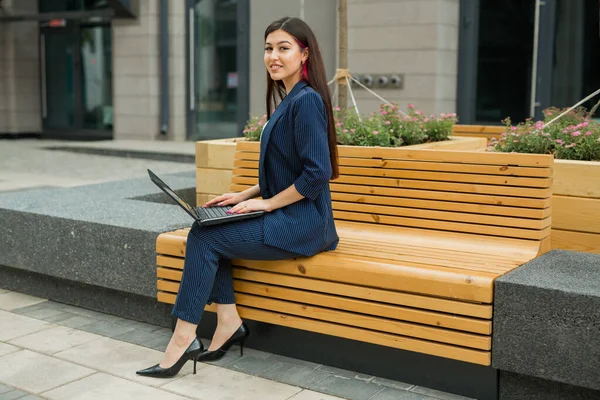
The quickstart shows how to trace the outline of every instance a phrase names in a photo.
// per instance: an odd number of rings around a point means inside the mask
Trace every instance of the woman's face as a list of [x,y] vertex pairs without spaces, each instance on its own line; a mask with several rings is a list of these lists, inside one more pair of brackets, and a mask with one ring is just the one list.
[[264,61],[268,72],[273,80],[283,80],[288,88],[288,82],[293,84],[301,79],[302,64],[308,57],[308,49],[302,49],[292,35],[280,29],[272,32],[267,37],[265,43]]

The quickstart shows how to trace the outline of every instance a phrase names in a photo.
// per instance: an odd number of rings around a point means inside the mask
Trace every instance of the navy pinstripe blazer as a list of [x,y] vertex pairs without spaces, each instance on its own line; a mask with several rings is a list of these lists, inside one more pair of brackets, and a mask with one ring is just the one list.
[[306,197],[299,201],[264,215],[264,240],[266,244],[305,256],[311,256],[322,251],[335,249],[339,240],[334,223],[329,186],[332,171],[329,153],[325,107],[320,95],[304,82],[300,80],[282,101],[269,120],[262,134],[260,150],[259,173],[259,183],[261,196],[265,199],[272,197],[294,184],[299,193]]

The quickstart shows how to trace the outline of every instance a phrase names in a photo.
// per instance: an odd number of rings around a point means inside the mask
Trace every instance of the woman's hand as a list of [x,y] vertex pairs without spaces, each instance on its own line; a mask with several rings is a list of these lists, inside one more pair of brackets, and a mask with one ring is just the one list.
[[216,205],[219,206],[223,206],[237,204],[248,199],[243,192],[241,193],[227,193],[217,197],[205,203],[202,207],[208,207]]
[[249,200],[240,202],[229,210],[228,213],[235,214],[240,214],[247,213],[255,211],[262,211],[271,212],[272,208],[271,199],[251,199]]

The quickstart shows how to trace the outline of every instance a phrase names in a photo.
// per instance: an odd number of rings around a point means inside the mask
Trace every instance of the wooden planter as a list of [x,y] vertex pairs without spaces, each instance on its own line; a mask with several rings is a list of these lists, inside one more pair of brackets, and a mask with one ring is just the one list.
[[505,126],[497,126],[475,125],[454,125],[452,130],[452,134],[456,136],[471,137],[482,137],[488,139],[494,138],[498,139],[505,130]]
[[[224,139],[196,142],[196,197],[197,205],[203,204],[210,199],[216,196],[229,191],[229,185],[231,180],[236,143],[240,141],[245,141],[245,138],[235,138],[233,139]],[[485,151],[487,144],[487,139],[475,137],[452,137],[449,141],[436,142],[410,146],[404,146],[403,149],[425,149],[432,148],[450,150],[464,150]]]
[[552,203],[552,236],[553,248],[600,254],[600,162],[560,160],[555,160],[554,175],[554,187]]

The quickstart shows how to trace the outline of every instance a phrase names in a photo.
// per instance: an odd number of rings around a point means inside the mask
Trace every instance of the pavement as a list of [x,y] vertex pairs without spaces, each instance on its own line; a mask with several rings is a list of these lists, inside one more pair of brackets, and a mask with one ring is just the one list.
[[[213,363],[199,363],[197,374],[193,375],[190,361],[175,378],[163,380],[137,376],[135,371],[158,363],[171,335],[170,329],[0,289],[0,400],[22,399],[87,400],[155,399],[246,400],[468,400],[468,398],[413,385],[245,348],[244,356],[239,356],[239,347],[233,347],[223,359]],[[193,155],[195,150],[193,142],[144,142],[122,141],[96,142],[63,142],[27,139],[23,140],[0,140],[0,192],[19,191],[42,187],[67,187],[147,176],[146,167],[160,174],[189,171],[194,171]],[[209,346],[209,340],[203,338],[205,346]]]

